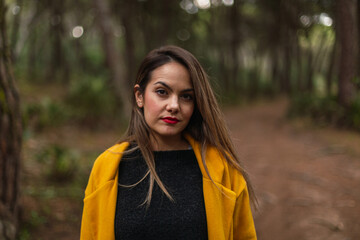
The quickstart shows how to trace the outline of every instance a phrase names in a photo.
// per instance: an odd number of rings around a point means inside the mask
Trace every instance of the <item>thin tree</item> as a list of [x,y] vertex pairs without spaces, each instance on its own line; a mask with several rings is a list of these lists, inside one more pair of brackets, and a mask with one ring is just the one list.
[[335,6],[336,15],[338,31],[336,31],[340,46],[339,77],[339,90],[338,95],[339,103],[347,108],[351,104],[354,98],[356,93],[356,89],[353,81],[355,79],[357,72],[356,68],[357,66],[357,46],[356,21],[353,10],[356,9],[356,0],[337,0]]
[[14,84],[14,78],[12,73],[10,57],[11,53],[8,46],[6,31],[5,13],[7,9],[4,0],[0,0],[0,239],[9,240],[14,240],[17,232],[19,211],[19,182],[21,139],[22,132],[18,92]]
[[[358,64],[360,64],[360,0],[357,0],[357,8],[356,12],[357,24],[357,30],[358,46]],[[357,68],[358,72],[357,72],[359,79],[360,77],[360,67]],[[360,90],[360,79],[358,82],[358,87]]]
[[240,24],[242,20],[241,11],[242,6],[240,1],[235,1],[234,4],[235,5],[228,9],[230,11],[228,19],[229,21],[229,27],[230,25],[232,30],[230,33],[230,44],[229,48],[231,57],[231,80],[232,86],[231,86],[236,92],[237,90],[237,84],[239,72],[240,65],[239,58],[238,50],[241,43],[241,41]]
[[128,117],[130,110],[130,104],[129,100],[131,91],[128,87],[128,80],[126,79],[124,59],[119,56],[117,49],[115,41],[113,25],[112,20],[110,16],[109,5],[108,0],[93,0],[94,5],[96,6],[97,12],[97,20],[99,29],[101,33],[103,47],[105,54],[106,58],[106,62],[109,68],[111,75],[111,77],[114,93],[118,101],[123,107],[124,116]]

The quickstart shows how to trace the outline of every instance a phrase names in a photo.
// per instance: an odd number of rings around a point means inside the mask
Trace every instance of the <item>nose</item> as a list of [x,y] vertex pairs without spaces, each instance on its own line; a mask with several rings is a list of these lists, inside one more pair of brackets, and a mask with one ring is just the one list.
[[179,101],[177,96],[171,96],[173,97],[169,98],[169,101],[167,105],[166,110],[172,113],[178,112],[179,110]]

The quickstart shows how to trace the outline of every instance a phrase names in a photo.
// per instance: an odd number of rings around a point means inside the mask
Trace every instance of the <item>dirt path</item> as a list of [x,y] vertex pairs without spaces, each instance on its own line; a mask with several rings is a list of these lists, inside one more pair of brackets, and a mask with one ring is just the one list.
[[286,108],[286,102],[282,100],[273,103],[259,104],[242,108],[229,108],[225,112],[232,135],[236,139],[235,144],[249,171],[256,189],[261,209],[255,215],[255,221],[259,239],[264,240],[280,240],[285,239],[308,240],[355,240],[360,239],[360,136],[349,132],[342,133],[338,131],[310,129],[305,127],[300,128],[286,122],[283,118]]

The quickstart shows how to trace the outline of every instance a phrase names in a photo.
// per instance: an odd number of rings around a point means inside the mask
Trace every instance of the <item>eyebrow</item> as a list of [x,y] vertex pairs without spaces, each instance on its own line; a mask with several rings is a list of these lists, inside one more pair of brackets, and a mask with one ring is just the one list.
[[[172,91],[173,91],[171,87],[167,84],[161,81],[157,81],[159,82],[155,82],[154,85],[159,84],[160,84],[169,89]],[[180,92],[185,92],[194,91],[194,89],[192,88],[188,88],[190,89],[185,89]]]

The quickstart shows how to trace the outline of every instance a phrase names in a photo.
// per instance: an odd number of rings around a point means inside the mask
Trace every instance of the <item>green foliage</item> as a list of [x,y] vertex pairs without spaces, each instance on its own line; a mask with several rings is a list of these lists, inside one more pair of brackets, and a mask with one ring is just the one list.
[[333,28],[325,26],[318,24],[316,24],[311,28],[307,30],[302,29],[298,30],[297,34],[299,39],[299,42],[302,48],[306,49],[310,49],[314,50],[323,47],[322,44],[324,44],[321,40],[321,38],[326,37],[327,41],[326,40],[326,45],[325,47],[329,47],[333,45],[335,41],[335,31]]
[[332,96],[330,97],[320,97],[316,95],[307,93],[299,94],[291,99],[290,109],[289,107],[288,115],[290,118],[293,117],[306,116],[310,117],[320,123],[338,124],[343,117],[345,112],[345,109],[337,103],[336,98]]
[[[69,85],[67,95],[59,97],[65,101],[55,100],[47,96],[41,97],[40,100],[25,102],[22,107],[23,120],[26,127],[25,130],[34,130],[41,131],[48,127],[58,127],[70,121],[80,122],[81,124],[94,125],[107,119],[113,119],[118,116],[120,112],[117,107],[117,103],[114,94],[110,90],[106,80],[107,76],[101,77],[93,77],[81,75],[82,77],[73,78]],[[49,94],[48,92],[44,93],[39,93],[39,95]]]
[[66,121],[69,117],[65,106],[61,103],[55,101],[47,97],[43,97],[39,102],[29,103],[23,105],[23,118],[26,126],[37,128],[36,129],[40,130],[48,126],[58,126]]
[[[200,39],[206,39],[207,35],[207,29],[206,22],[202,21],[196,21],[198,22],[194,22],[192,25],[193,32],[196,37]],[[205,12],[204,13],[205,15]]]
[[35,226],[39,226],[41,225],[47,221],[45,217],[40,215],[39,214],[37,211],[31,211],[31,213],[30,217],[31,217],[29,222],[32,226],[37,227]]
[[107,78],[93,77],[87,76],[80,79],[77,79],[71,82],[68,95],[66,101],[72,116],[76,119],[84,122],[89,123],[96,122],[99,118],[103,118],[109,116],[114,116],[116,112],[116,103],[115,98],[109,88],[105,79]]
[[44,149],[38,153],[37,158],[39,162],[44,164],[47,169],[47,175],[52,179],[58,181],[72,181],[79,167],[78,161],[80,157],[77,152],[72,151],[62,146],[56,145],[58,144],[53,144]]
[[355,76],[352,80],[353,83],[360,88],[360,77],[359,76]]
[[31,239],[31,229],[37,228],[38,227],[44,224],[48,221],[46,216],[45,216],[41,214],[37,211],[33,210],[31,210],[29,216],[28,215],[22,224],[21,228],[20,230],[18,239],[21,240],[26,240]]
[[[253,67],[241,70],[242,74],[242,78],[241,79],[243,83],[243,84],[242,88],[244,89],[247,94],[247,96],[250,100],[255,98],[264,96],[265,97],[272,97],[276,94],[277,88],[276,90],[276,85],[271,81],[265,77],[261,75],[260,70],[258,66]],[[238,86],[242,84],[239,80],[238,82]]]
[[22,228],[21,230],[20,228],[19,236],[19,240],[26,240],[30,239],[31,235],[28,229],[26,228]]
[[276,88],[275,84],[269,81],[268,81],[262,80],[264,81],[260,81],[260,89],[261,95],[262,93],[265,97],[274,98],[278,90]]
[[[27,195],[41,199],[47,200],[52,199],[58,196],[58,191],[52,186],[41,187],[39,186],[28,186],[25,190],[24,188],[24,193]],[[45,164],[45,161],[40,159],[40,154],[36,157],[38,158],[37,161],[42,163],[44,166],[49,167],[47,166],[51,164]]]
[[242,7],[242,14],[244,14],[244,16],[255,18],[257,17],[259,13],[259,8],[258,10],[257,6],[252,3],[247,3],[245,2]]
[[314,120],[318,123],[323,124],[328,124],[335,125],[352,128],[360,130],[360,96],[357,97],[353,102],[350,107],[346,109],[337,102],[337,98],[335,96],[325,97],[320,97],[316,95],[312,94],[300,94],[292,98],[288,112],[288,117],[292,118],[297,117],[309,117]]

